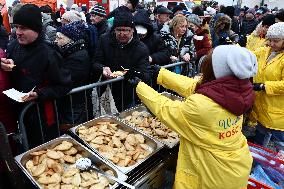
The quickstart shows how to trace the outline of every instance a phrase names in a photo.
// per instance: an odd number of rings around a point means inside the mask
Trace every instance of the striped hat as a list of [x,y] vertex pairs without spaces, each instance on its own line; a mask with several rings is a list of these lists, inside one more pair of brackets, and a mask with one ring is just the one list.
[[98,4],[96,4],[92,9],[91,7],[90,13],[93,14],[103,17],[107,16],[106,15],[106,12],[104,7],[102,5]]

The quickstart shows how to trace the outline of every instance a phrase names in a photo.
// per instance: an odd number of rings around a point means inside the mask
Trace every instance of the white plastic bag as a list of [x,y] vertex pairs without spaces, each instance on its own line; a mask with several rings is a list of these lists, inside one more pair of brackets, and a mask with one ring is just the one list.
[[93,111],[94,117],[97,117],[103,115],[111,115],[116,114],[118,113],[112,93],[109,84],[106,88],[105,92],[98,98],[98,96],[96,88],[93,89],[92,93]]
[[96,117],[100,116],[100,108],[99,97],[97,92],[97,88],[93,88],[92,92],[92,96],[93,112],[93,116]]
[[110,88],[109,85],[108,85],[105,91],[100,98],[100,108],[101,112],[100,110],[101,115],[112,114],[117,114],[118,112],[117,108],[116,107],[114,99]]

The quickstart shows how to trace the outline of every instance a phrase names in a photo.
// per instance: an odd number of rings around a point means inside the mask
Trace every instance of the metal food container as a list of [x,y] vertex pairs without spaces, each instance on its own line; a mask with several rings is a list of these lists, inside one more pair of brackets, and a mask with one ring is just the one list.
[[[16,162],[20,168],[24,173],[31,181],[33,184],[39,188],[42,188],[38,182],[35,179],[27,170],[25,166],[28,160],[31,160],[33,156],[29,154],[37,151],[51,149],[58,145],[62,143],[62,141],[67,141],[73,143],[74,146],[77,150],[82,152],[83,156],[89,158],[95,165],[99,166],[104,165],[107,169],[112,170],[115,176],[116,177],[120,180],[125,181],[128,177],[120,171],[102,158],[97,155],[85,147],[70,136],[68,135],[64,135],[60,137],[59,137],[32,149],[19,155],[15,157]],[[114,185],[110,185],[110,188],[113,189],[115,188],[120,184],[116,183],[112,184]]]
[[150,114],[155,117],[155,116],[151,114],[147,108],[142,104],[141,104],[137,106],[122,112],[117,116],[124,122],[134,128],[139,130],[146,135],[147,135],[151,138],[156,141],[158,141],[163,144],[169,148],[173,148],[179,144],[179,140],[174,141],[172,142],[168,142],[161,140],[160,139],[153,136],[147,133],[145,133],[141,130],[135,126],[132,125],[123,120],[125,118],[132,115],[132,113],[136,111],[139,112],[146,112]]
[[[153,155],[163,148],[164,145],[158,141],[153,140],[152,138],[139,131],[139,130],[127,125],[116,117],[108,115],[104,115],[106,116],[101,116],[92,120],[74,127],[70,129],[70,132],[83,143],[94,152],[98,154],[102,157],[104,158],[108,161],[115,167],[125,174],[129,173]],[[91,146],[88,142],[79,137],[79,133],[78,132],[80,127],[84,126],[87,128],[91,127],[97,124],[99,122],[110,122],[116,124],[117,124],[117,128],[130,133],[133,134],[141,134],[145,139],[145,144],[149,145],[152,149],[152,153],[147,156],[146,158],[139,162],[131,166],[127,167],[118,166],[110,160],[101,155],[99,151]]]

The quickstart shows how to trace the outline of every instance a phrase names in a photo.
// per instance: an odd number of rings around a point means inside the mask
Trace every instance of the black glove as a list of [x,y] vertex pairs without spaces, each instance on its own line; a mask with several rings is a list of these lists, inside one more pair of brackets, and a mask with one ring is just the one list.
[[253,83],[253,90],[256,91],[261,91],[265,90],[265,84],[261,83]]
[[135,77],[142,78],[143,76],[144,75],[140,72],[136,71],[132,69],[130,70],[128,70],[124,76],[125,79],[128,80],[134,79]]
[[133,78],[128,80],[128,82],[134,87],[132,88],[136,88],[139,82],[142,81],[140,78],[136,77]]
[[153,81],[156,81],[160,70],[162,68],[160,66],[155,64],[156,65],[151,65],[149,68],[150,73],[151,75],[151,79],[152,77]]

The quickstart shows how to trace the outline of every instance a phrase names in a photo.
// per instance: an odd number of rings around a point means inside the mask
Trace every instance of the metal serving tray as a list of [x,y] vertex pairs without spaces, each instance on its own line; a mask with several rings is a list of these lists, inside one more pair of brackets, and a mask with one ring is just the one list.
[[[83,157],[87,157],[92,160],[92,162],[99,166],[102,165],[106,166],[108,169],[112,170],[116,177],[124,182],[127,178],[128,177],[116,168],[114,167],[108,162],[85,147],[70,136],[68,135],[63,135],[60,137],[52,140],[32,149],[19,155],[15,157],[16,162],[20,168],[36,187],[41,188],[43,188],[36,181],[33,177],[27,170],[25,167],[26,162],[31,159],[32,159],[32,155],[29,154],[36,151],[37,151],[49,149],[53,148],[59,144],[64,140],[72,143],[78,151],[82,151]],[[120,184],[116,183],[112,184],[114,185],[110,185],[110,189],[114,189],[115,188]]]
[[168,142],[161,140],[160,139],[153,136],[147,133],[145,133],[141,130],[135,126],[132,125],[123,120],[125,118],[128,116],[131,116],[133,112],[137,111],[140,112],[146,112],[150,114],[155,117],[145,106],[146,105],[141,104],[137,106],[122,112],[118,115],[118,116],[123,122],[132,127],[139,130],[143,133],[151,138],[156,141],[158,141],[163,144],[169,148],[173,148],[177,145],[179,144],[179,140],[177,140],[173,142]]
[[[100,156],[104,158],[111,163],[111,164],[122,172],[126,174],[133,170],[138,166],[144,162],[154,154],[158,152],[164,145],[163,144],[159,142],[154,140],[147,135],[144,135],[146,134],[140,132],[139,130],[127,125],[116,117],[108,115],[104,115],[106,116],[101,116],[92,120],[74,127],[70,129],[71,133],[73,134],[83,143],[94,152],[100,155]],[[110,122],[116,124],[118,124],[117,128],[130,133],[137,134],[141,134],[144,136],[145,140],[145,144],[149,145],[152,149],[152,153],[148,155],[145,159],[131,166],[127,167],[122,167],[117,165],[100,154],[99,151],[94,148],[87,142],[81,138],[79,136],[78,131],[80,127],[84,126],[88,128],[95,125],[99,122]]]

